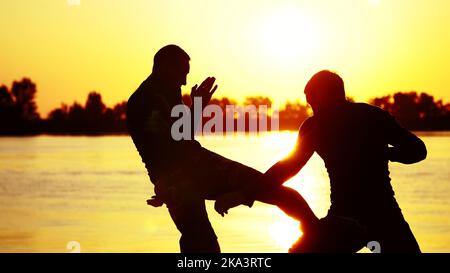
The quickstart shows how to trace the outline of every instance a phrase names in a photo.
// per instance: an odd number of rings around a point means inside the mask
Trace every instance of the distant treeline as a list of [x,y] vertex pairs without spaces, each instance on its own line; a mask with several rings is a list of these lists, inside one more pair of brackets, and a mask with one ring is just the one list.
[[[35,96],[37,91],[36,86],[30,79],[25,78],[20,81],[14,81],[11,87],[0,86],[0,135],[60,134],[126,134],[126,101],[117,104],[112,107],[108,107],[103,103],[101,94],[94,92],[89,93],[84,105],[75,102],[71,105],[62,104],[59,108],[53,110],[49,113],[47,118],[42,118],[37,111]],[[398,92],[392,95],[372,99],[368,102],[389,111],[405,127],[411,130],[450,130],[450,104],[444,103],[440,100],[436,101],[434,97],[426,93],[408,92]],[[279,112],[279,130],[297,130],[301,124],[311,113],[311,109],[306,105],[298,101],[293,102],[287,102]],[[240,106],[254,105],[257,109],[261,105],[265,105],[270,108],[273,102],[267,97],[248,97]],[[225,97],[219,99],[215,98],[211,100],[210,104],[216,104],[225,112],[227,105],[238,105],[234,100]],[[190,104],[189,95],[183,95],[184,104]],[[249,115],[245,117],[248,125]]]

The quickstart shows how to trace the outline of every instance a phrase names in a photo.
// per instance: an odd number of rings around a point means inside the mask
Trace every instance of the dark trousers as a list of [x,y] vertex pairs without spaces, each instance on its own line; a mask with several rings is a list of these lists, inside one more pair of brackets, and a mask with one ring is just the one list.
[[180,231],[181,235],[180,241],[179,241],[181,253],[220,253],[220,248],[217,237],[209,220],[205,204],[205,199],[197,199],[176,207],[168,206],[169,213],[178,230]]
[[162,199],[167,206],[171,217],[177,228],[181,232],[180,245],[180,249],[182,253],[219,253],[220,249],[216,234],[209,220],[205,204],[205,200],[213,200],[222,194],[229,192],[241,190],[249,185],[249,183],[256,183],[262,175],[259,171],[234,161],[202,148],[197,155],[192,155],[192,161],[187,163],[190,167],[180,171],[173,171],[163,183],[156,183],[155,190],[158,197]]

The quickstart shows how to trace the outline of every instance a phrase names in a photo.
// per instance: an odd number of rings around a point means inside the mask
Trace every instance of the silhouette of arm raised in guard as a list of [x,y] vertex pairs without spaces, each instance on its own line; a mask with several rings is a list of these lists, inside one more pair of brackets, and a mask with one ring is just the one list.
[[421,140],[415,135],[406,129],[400,126],[396,121],[390,114],[386,112],[386,116],[385,120],[388,145],[389,143],[393,147],[389,147],[387,153],[388,159],[393,162],[397,162],[405,164],[411,164],[416,163],[425,159],[427,155],[426,147],[422,140]]

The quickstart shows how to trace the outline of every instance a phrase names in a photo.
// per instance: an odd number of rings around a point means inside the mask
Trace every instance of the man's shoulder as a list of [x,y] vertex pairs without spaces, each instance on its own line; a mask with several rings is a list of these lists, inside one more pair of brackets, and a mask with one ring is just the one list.
[[355,108],[359,110],[376,114],[385,114],[386,112],[386,111],[379,107],[371,104],[365,103],[351,103]]
[[392,114],[385,110],[377,106],[365,103],[358,103],[357,106],[360,109],[353,114],[363,120],[367,123],[372,124],[374,128],[383,129],[390,127],[397,122],[395,118]]
[[138,90],[135,90],[130,96],[128,99],[127,104],[128,106],[132,105],[131,106],[137,103],[138,99],[137,97],[139,96]]
[[358,117],[370,120],[383,120],[387,118],[391,117],[390,113],[387,111],[377,106],[366,103],[351,103],[353,109],[352,114],[353,114],[357,117]]
[[142,108],[143,105],[145,101],[143,98],[142,92],[138,89],[132,93],[127,102],[127,117],[129,117],[133,115],[134,113],[138,112],[140,108]]
[[150,95],[151,91],[148,85],[145,80],[136,90],[132,93],[127,102],[127,121],[130,127],[131,126],[138,123],[142,120],[148,117],[149,113],[152,113],[154,106],[153,100]]
[[311,116],[304,120],[299,129],[299,134],[303,135],[307,133],[311,133],[314,129],[315,125],[317,122],[315,117],[313,116]]
[[145,81],[141,83],[137,89],[132,93],[128,100],[128,104],[136,104],[141,103],[144,101],[143,98],[145,95],[149,90],[151,86],[148,84],[148,80],[145,80]]
[[150,83],[148,79],[143,82],[140,85],[131,95],[128,100],[127,105],[127,110],[134,111],[149,110],[152,106],[154,103],[155,99],[153,95],[153,85],[151,84]]

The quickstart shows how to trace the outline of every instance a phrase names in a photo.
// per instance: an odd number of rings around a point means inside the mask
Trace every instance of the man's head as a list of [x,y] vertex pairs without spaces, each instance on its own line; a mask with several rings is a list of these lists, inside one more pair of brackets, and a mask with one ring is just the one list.
[[311,106],[314,112],[322,111],[321,110],[334,105],[337,103],[342,102],[346,100],[345,90],[344,87],[344,83],[341,77],[335,73],[331,72],[327,70],[324,70],[317,73],[310,79],[305,88],[305,93],[307,101]]
[[174,45],[167,45],[162,48],[155,54],[152,75],[166,84],[172,87],[176,88],[180,88],[181,86],[186,84],[186,78],[190,68],[189,64],[190,58],[188,54],[182,49],[178,46]]

